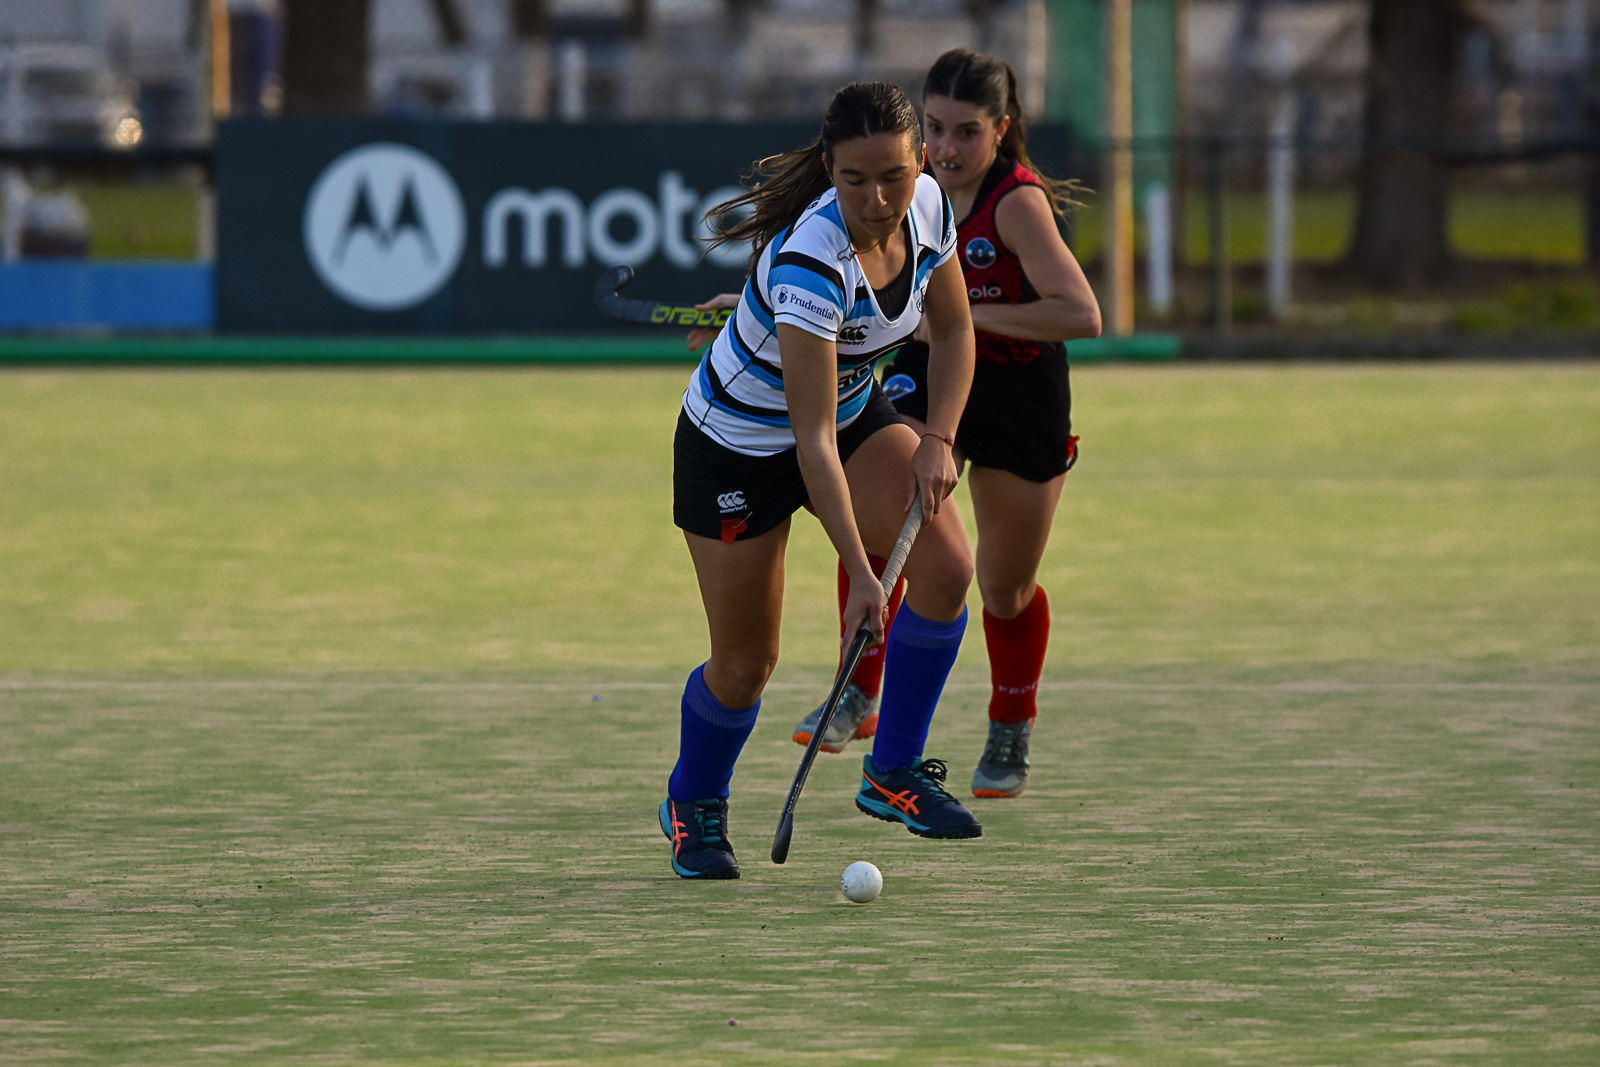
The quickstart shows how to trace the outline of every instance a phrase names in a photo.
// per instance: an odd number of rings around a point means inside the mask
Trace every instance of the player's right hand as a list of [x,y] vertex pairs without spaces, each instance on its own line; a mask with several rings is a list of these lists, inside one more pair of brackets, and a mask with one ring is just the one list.
[[[688,334],[688,350],[697,351],[714,341],[721,327],[697,327]],[[736,308],[741,297],[737,294],[722,293],[706,302],[694,305],[697,310],[719,310]]]
[[874,646],[883,643],[887,605],[881,582],[869,569],[865,568],[861,574],[850,574],[850,586],[843,615],[845,640],[852,640],[864,621],[869,621],[872,636],[870,645]]
[[960,469],[955,462],[952,449],[942,436],[932,433],[924,433],[912,457],[904,506],[906,514],[920,500],[925,522],[939,512],[941,503],[951,495],[959,482]]

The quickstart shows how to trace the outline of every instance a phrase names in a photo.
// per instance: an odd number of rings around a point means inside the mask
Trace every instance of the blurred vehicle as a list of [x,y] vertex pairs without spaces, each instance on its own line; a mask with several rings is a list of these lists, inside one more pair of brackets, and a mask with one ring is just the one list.
[[111,73],[105,53],[88,46],[69,44],[27,44],[0,47],[0,142],[12,144],[66,144],[132,148],[144,138],[133,85]]
[[447,117],[463,119],[490,119],[494,114],[492,70],[486,57],[461,54],[384,55],[373,62],[370,77],[373,99],[377,113],[392,117]]
[[23,207],[23,220],[20,252],[23,257],[86,258],[89,252],[90,217],[83,204],[74,192],[69,191],[31,195]]

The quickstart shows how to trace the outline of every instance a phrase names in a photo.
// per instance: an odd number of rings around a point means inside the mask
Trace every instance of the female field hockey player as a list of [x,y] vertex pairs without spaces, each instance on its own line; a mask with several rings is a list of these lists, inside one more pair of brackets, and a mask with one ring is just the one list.
[[[693,878],[735,878],[740,874],[728,836],[728,786],[778,654],[785,551],[792,514],[804,505],[815,513],[838,553],[847,583],[843,616],[852,632],[866,622],[881,642],[887,605],[867,553],[888,555],[910,507],[919,503],[927,520],[904,567],[910,585],[893,632],[873,753],[866,757],[856,804],[862,811],[931,838],[979,837],[979,822],[942,788],[946,764],[922,756],[929,725],[964,631],[973,562],[959,517],[943,503],[958,481],[951,447],[972,375],[974,343],[949,203],[935,180],[925,174],[920,122],[910,101],[897,86],[871,82],[850,84],[834,95],[815,143],[759,164],[760,184],[714,211],[724,241],[752,241],[752,267],[731,319],[704,356],[685,393],[674,440],[674,521],[685,533],[709,625],[711,658],[690,675],[682,701],[680,751],[658,814],[677,875]],[[884,397],[873,374],[876,363],[908,342],[921,322],[927,329],[924,429],[913,430]]]
[[[1036,578],[1068,469],[1075,463],[1078,439],[1071,434],[1068,368],[1064,341],[1095,337],[1101,332],[1098,303],[1077,261],[1061,239],[1055,217],[1070,205],[1070,184],[1041,177],[1027,156],[1025,123],[1014,72],[1002,59],[961,48],[941,55],[928,72],[923,89],[924,135],[931,172],[950,200],[958,222],[957,246],[978,347],[972,389],[955,436],[956,463],[970,464],[969,485],[978,533],[976,568],[992,682],[987,743],[971,782],[976,797],[1017,797],[1027,785],[1030,737],[1050,627],[1049,600]],[[884,660],[878,655],[862,661],[822,741],[824,750],[840,752],[852,738],[872,736]],[[917,432],[930,426],[929,349],[915,340],[884,371],[884,389]],[[809,743],[820,709],[797,725],[794,740]]]

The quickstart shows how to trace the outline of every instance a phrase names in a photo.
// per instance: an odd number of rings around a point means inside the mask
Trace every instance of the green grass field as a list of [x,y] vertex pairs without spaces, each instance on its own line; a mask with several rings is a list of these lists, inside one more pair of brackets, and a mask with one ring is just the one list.
[[167,180],[135,183],[85,183],[75,187],[91,219],[90,251],[91,257],[103,259],[194,259],[198,253],[198,213],[196,189],[191,185]]
[[[681,679],[705,651],[689,560],[669,520],[669,433],[685,370],[7,371],[0,378],[0,1063],[191,1064],[785,1063],[1246,1064],[1592,1064],[1600,1045],[1600,367],[1509,365],[1084,368],[1073,377],[1085,459],[1071,476],[1043,576],[1057,616],[1028,795],[978,806],[987,834],[973,843],[926,843],[853,811],[857,753],[820,760],[802,803],[789,865],[764,857],[799,752],[787,730],[822,694],[833,658],[832,563],[815,522],[800,518],[792,541],[784,657],[734,784],[733,831],[745,879],[701,886],[673,878],[653,815],[673,758]],[[981,637],[972,630],[929,746],[963,784],[981,747],[986,689]],[[865,907],[843,901],[837,873],[859,857],[884,869],[885,895]]]

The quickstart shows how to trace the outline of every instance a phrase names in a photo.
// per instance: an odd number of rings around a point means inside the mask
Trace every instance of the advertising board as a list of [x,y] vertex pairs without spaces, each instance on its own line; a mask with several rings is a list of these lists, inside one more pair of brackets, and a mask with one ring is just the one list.
[[739,193],[739,177],[756,159],[805,144],[815,133],[809,125],[655,124],[594,125],[301,119],[228,122],[219,129],[217,149],[218,218],[217,327],[232,331],[432,332],[579,331],[618,328],[598,315],[592,297],[595,280],[609,266],[628,264],[638,271],[630,293],[692,302],[740,286],[749,248],[722,248],[705,255],[705,210]]
[[[255,333],[476,334],[628,330],[600,316],[593,299],[594,284],[607,267],[626,264],[638,272],[626,295],[694,303],[742,285],[749,248],[705,249],[704,212],[740,192],[740,182],[756,160],[810,143],[817,130],[811,123],[614,123],[592,124],[334,119],[244,120],[222,123],[217,138],[218,244],[216,291],[218,330]],[[1070,174],[1065,130],[1047,126],[1034,130],[1035,158],[1062,176]]]

